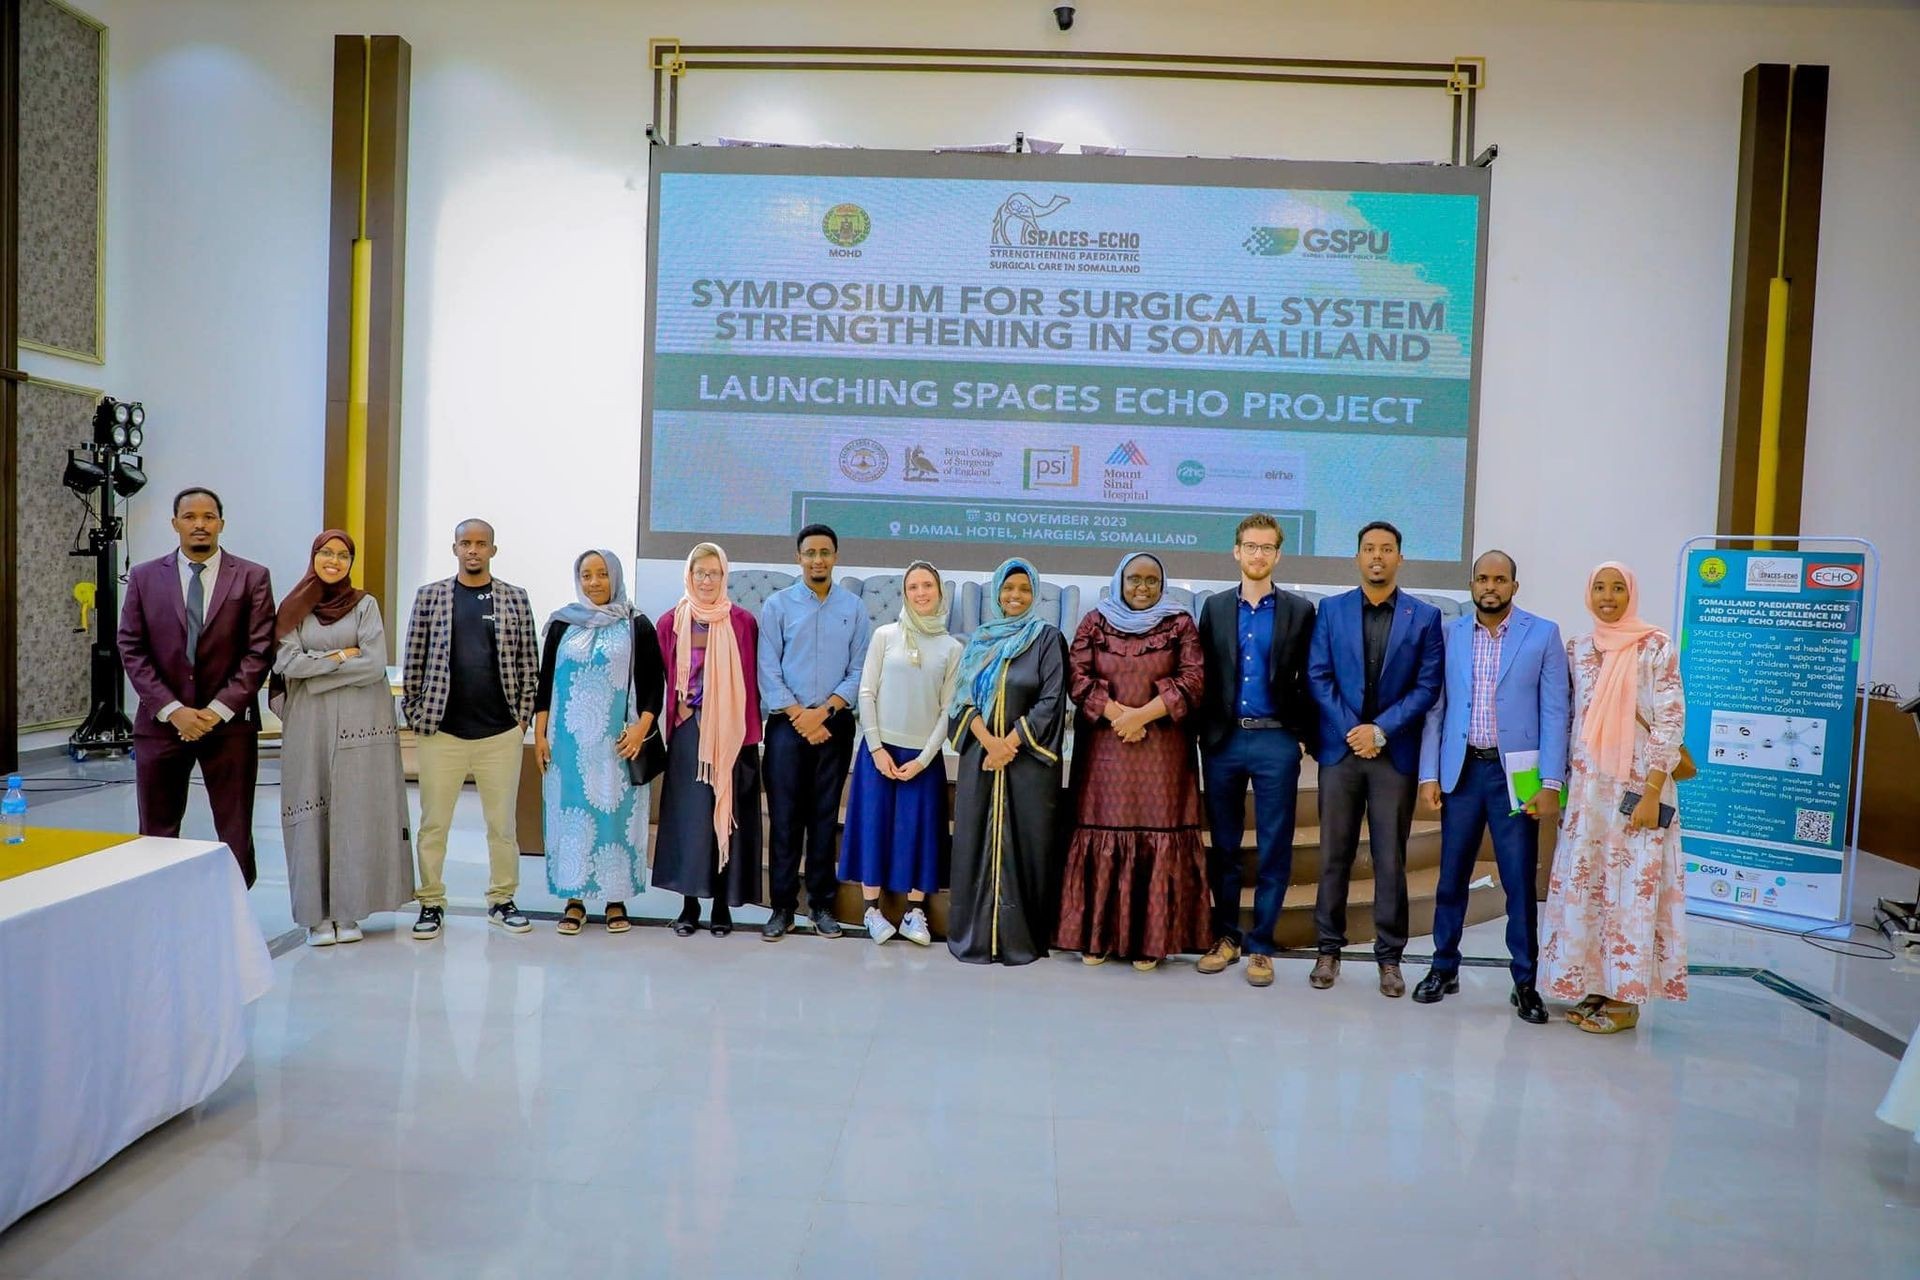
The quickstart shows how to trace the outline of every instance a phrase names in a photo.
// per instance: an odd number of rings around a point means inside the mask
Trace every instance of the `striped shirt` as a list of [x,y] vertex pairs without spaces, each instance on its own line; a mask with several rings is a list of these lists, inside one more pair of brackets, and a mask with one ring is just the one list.
[[1473,628],[1472,668],[1473,677],[1468,736],[1469,745],[1476,748],[1493,748],[1498,746],[1498,730],[1496,716],[1496,694],[1504,640],[1511,618],[1511,614],[1492,630],[1476,621]]

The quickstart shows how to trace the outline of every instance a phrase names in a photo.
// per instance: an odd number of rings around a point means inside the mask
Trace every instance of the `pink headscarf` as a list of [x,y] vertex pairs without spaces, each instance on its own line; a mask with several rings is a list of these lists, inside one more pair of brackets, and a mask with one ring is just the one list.
[[1593,642],[1603,661],[1584,717],[1583,742],[1603,774],[1620,781],[1630,777],[1635,743],[1638,700],[1638,648],[1645,639],[1659,630],[1639,616],[1637,578],[1631,569],[1618,561],[1605,561],[1590,571],[1585,605],[1593,613],[1592,589],[1599,572],[1610,568],[1620,573],[1629,591],[1626,610],[1618,621],[1609,623],[1595,615]]
[[[746,694],[742,657],[731,622],[732,606],[726,590],[727,556],[716,546],[701,544],[689,555],[684,574],[684,593],[673,609],[675,648],[674,695],[682,705],[689,695],[693,624],[697,621],[709,627],[703,671],[703,710],[699,727],[697,779],[710,785],[714,793],[714,829],[718,844],[718,866],[724,871],[730,857],[730,838],[735,825],[733,794],[734,765],[743,747],[746,733]],[[721,591],[715,605],[700,605],[694,594],[694,567],[696,560],[717,556],[722,574]]]

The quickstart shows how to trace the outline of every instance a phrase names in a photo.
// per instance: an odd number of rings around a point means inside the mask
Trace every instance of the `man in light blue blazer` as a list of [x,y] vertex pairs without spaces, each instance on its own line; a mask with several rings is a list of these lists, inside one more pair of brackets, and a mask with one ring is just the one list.
[[1321,717],[1318,792],[1323,858],[1315,910],[1318,956],[1308,983],[1319,990],[1335,983],[1346,938],[1346,910],[1361,821],[1365,820],[1374,872],[1375,955],[1382,995],[1395,999],[1407,993],[1400,966],[1410,920],[1404,857],[1412,820],[1423,718],[1440,693],[1442,659],[1440,611],[1396,586],[1402,559],[1400,531],[1387,521],[1373,521],[1360,531],[1356,561],[1362,577],[1359,589],[1321,601],[1309,649],[1307,681]]
[[[1554,820],[1566,774],[1571,703],[1568,657],[1557,625],[1513,606],[1518,570],[1508,553],[1490,549],[1475,561],[1470,588],[1476,612],[1453,620],[1445,626],[1445,678],[1442,696],[1426,716],[1420,759],[1421,799],[1442,812],[1442,861],[1434,924],[1434,960],[1412,996],[1417,1003],[1434,1003],[1459,990],[1460,943],[1473,867],[1484,836],[1490,832],[1507,906],[1507,940],[1514,986],[1510,1001],[1521,1019],[1536,1024],[1547,1022],[1546,1008],[1534,985],[1537,950],[1536,872],[1539,822]],[[1511,806],[1505,756],[1521,751],[1538,751],[1542,789],[1518,811]]]

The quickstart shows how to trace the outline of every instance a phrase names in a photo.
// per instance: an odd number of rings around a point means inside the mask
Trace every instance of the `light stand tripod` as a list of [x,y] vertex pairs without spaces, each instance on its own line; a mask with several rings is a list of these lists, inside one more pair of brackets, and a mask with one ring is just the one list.
[[125,711],[122,666],[117,649],[119,594],[119,542],[124,536],[124,520],[113,513],[114,495],[111,486],[102,486],[99,499],[102,512],[98,525],[88,531],[88,547],[71,550],[70,556],[94,558],[96,571],[95,624],[90,656],[90,710],[84,721],[69,738],[69,755],[78,762],[96,755],[123,755],[132,751],[132,726]]
[[125,755],[133,749],[132,727],[125,710],[124,679],[117,644],[120,575],[118,545],[125,535],[125,520],[115,510],[116,499],[130,497],[148,483],[138,453],[144,438],[144,407],[137,403],[122,403],[105,396],[95,411],[92,441],[70,450],[63,482],[78,495],[93,521],[85,548],[75,547],[69,555],[94,559],[96,579],[94,633],[90,654],[90,709],[82,725],[69,737],[69,754],[77,761],[96,755]]

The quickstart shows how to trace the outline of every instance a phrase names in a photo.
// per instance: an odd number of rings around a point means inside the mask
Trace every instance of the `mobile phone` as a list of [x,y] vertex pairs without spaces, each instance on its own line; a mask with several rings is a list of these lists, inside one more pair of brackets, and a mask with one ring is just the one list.
[[[1622,802],[1618,811],[1623,815],[1630,816],[1642,799],[1642,793],[1629,790],[1624,793]],[[1664,829],[1670,826],[1677,812],[1673,806],[1662,803],[1658,807],[1658,828]]]

